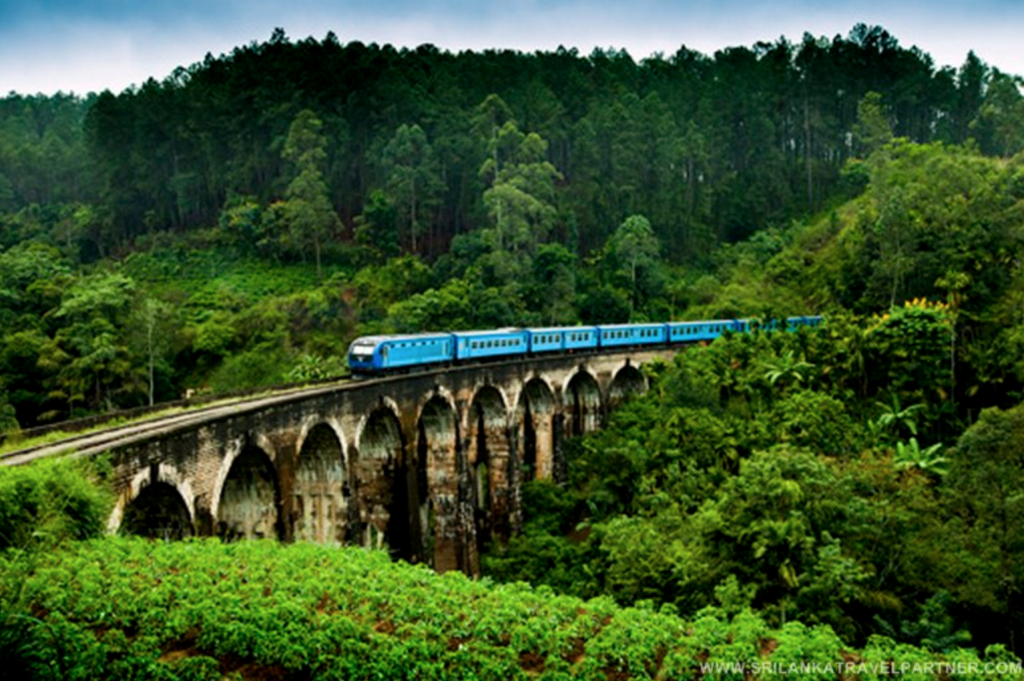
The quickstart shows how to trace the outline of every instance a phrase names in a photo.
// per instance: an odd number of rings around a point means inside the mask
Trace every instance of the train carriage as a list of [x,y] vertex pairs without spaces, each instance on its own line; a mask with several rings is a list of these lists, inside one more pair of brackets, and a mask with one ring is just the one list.
[[536,353],[584,349],[596,349],[598,345],[597,329],[593,327],[550,327],[548,328],[531,328],[526,330],[529,335],[529,352]]
[[565,350],[565,328],[526,328],[528,336],[528,348],[529,352],[534,353],[553,352]]
[[491,331],[475,331],[453,332],[456,359],[460,360],[523,355],[527,353],[529,345],[528,331],[520,329],[504,329]]
[[565,329],[565,346],[567,350],[586,349],[595,349],[599,347],[598,332],[597,327],[574,327]]
[[717,320],[715,321],[671,322],[666,324],[669,343],[686,343],[713,340],[726,331],[737,331],[737,320]]
[[645,324],[634,324],[604,325],[595,327],[598,334],[598,340],[600,347],[634,346],[639,345],[662,344],[666,342],[666,325],[662,323],[647,323]]
[[820,325],[822,318],[821,316],[795,316],[786,318],[786,326],[787,330],[796,330],[802,327],[815,328]]

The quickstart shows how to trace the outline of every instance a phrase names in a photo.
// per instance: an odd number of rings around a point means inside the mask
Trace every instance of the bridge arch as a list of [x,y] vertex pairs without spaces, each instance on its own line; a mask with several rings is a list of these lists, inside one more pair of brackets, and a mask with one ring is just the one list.
[[141,492],[125,509],[119,528],[122,533],[156,539],[177,540],[193,536],[194,532],[193,520],[187,506],[178,489],[171,483],[160,481],[146,486]]
[[551,385],[543,378],[535,376],[527,381],[520,392],[516,412],[515,426],[517,431],[517,459],[521,469],[523,482],[533,479],[552,478],[554,450],[554,419],[556,410],[555,393]]
[[433,556],[435,570],[443,571],[460,567],[460,552],[454,542],[460,534],[458,530],[458,441],[459,433],[457,411],[454,399],[447,391],[439,390],[429,396],[419,409],[417,421],[415,468],[417,515],[424,557]]
[[474,395],[467,414],[468,460],[472,484],[472,495],[478,550],[483,548],[492,538],[507,539],[510,534],[509,499],[510,473],[510,447],[508,421],[508,402],[503,392],[493,385],[484,385]]
[[262,538],[281,538],[281,529],[279,520],[280,496],[280,486],[277,471],[271,456],[261,444],[266,444],[266,438],[246,438],[237,444],[234,452],[225,457],[225,472],[213,512],[217,535],[226,540]]
[[108,521],[108,531],[125,533],[153,538],[178,539],[192,536],[195,532],[195,499],[190,478],[171,464],[159,463],[138,471],[131,480],[125,494],[117,501]]
[[293,535],[296,539],[326,543],[341,543],[346,540],[349,497],[351,492],[344,448],[344,439],[339,433],[340,429],[328,421],[309,421],[305,426],[297,443],[298,457],[293,486]]
[[412,557],[410,486],[407,479],[408,465],[405,454],[406,441],[401,428],[400,412],[392,400],[383,398],[364,420],[358,436],[356,469],[361,501],[360,518],[364,528],[363,545],[380,549],[386,546],[393,556],[408,559]]
[[607,400],[609,409],[614,409],[629,399],[644,393],[648,387],[646,379],[638,367],[627,361],[616,373],[609,386]]
[[585,369],[581,367],[568,378],[562,393],[562,403],[565,420],[565,431],[568,436],[579,436],[596,430],[601,426],[602,408],[602,399],[600,387],[596,379]]

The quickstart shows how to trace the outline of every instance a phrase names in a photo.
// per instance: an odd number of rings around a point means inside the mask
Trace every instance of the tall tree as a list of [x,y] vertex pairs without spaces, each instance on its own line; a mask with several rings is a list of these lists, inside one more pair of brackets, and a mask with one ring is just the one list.
[[481,168],[481,175],[492,178],[492,186],[484,192],[484,201],[493,226],[497,250],[532,253],[539,243],[543,243],[555,225],[556,211],[554,205],[555,181],[562,176],[546,158],[547,144],[537,133],[522,134],[513,122],[508,121],[492,140],[493,149],[492,154]]
[[613,235],[609,244],[611,252],[619,266],[628,276],[631,291],[630,302],[631,315],[636,309],[643,288],[640,284],[645,277],[649,277],[658,260],[660,246],[648,219],[641,215],[632,215],[626,219]]
[[1024,469],[1021,465],[1021,453],[1024,449],[1024,405],[1007,411],[993,409],[982,412],[981,417],[960,439],[952,456],[952,464],[944,491],[954,513],[948,535],[963,549],[959,559],[968,562],[960,573],[967,578],[958,587],[964,600],[998,613],[1009,625],[1007,636],[1011,648],[1019,653],[1024,643],[1024,569],[1024,504],[1020,495],[1024,485]]
[[286,192],[286,200],[280,208],[288,231],[288,239],[303,251],[311,246],[314,252],[318,279],[322,277],[321,254],[323,243],[340,229],[340,220],[330,201],[328,189],[324,180],[322,167],[326,158],[326,140],[321,132],[322,124],[314,112],[307,109],[300,112],[290,126],[281,156],[291,166],[293,175]]
[[443,187],[438,165],[432,149],[422,128],[417,124],[409,125],[403,124],[397,130],[394,136],[385,147],[383,155],[388,187],[398,208],[401,222],[406,225],[412,252],[418,252],[417,239],[433,221],[429,213],[437,207],[439,195]]
[[854,140],[862,157],[867,157],[874,151],[890,141],[893,137],[892,128],[880,94],[875,92],[869,92],[862,99],[858,105],[858,112],[857,121],[854,127]]

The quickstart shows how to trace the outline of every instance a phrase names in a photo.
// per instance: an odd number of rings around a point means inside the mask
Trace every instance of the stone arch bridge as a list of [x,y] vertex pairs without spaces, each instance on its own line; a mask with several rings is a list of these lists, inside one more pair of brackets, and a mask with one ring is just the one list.
[[521,525],[521,486],[529,477],[564,479],[567,467],[561,445],[565,438],[598,429],[616,403],[647,388],[638,366],[656,357],[669,358],[674,351],[663,349],[522,359],[348,383],[309,395],[300,394],[269,406],[248,409],[244,404],[215,420],[165,431],[111,450],[117,499],[109,529],[170,538],[197,535],[352,543],[388,548],[394,556],[430,564],[439,571],[455,569],[477,573],[480,548],[491,538],[506,538]]

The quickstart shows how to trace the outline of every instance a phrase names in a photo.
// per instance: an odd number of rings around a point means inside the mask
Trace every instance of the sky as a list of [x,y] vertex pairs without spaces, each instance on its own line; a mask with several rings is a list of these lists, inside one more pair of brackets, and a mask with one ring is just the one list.
[[636,61],[658,54],[670,56],[683,46],[712,56],[719,49],[774,41],[782,37],[798,43],[806,32],[818,37],[846,36],[856,23],[883,26],[906,48],[916,46],[932,57],[937,67],[962,65],[970,49],[986,63],[1004,72],[1024,76],[1024,0],[778,0],[771,2],[740,0],[449,0],[0,0],[0,94],[85,94],[108,89],[116,93],[151,78],[162,80],[176,68],[202,61],[207,52],[219,57],[240,45],[266,41],[279,26],[293,42],[311,36],[320,40],[331,30],[343,44],[353,40],[412,48],[427,42],[447,51],[498,49],[529,51],[575,48],[584,56],[596,48],[626,49]]

